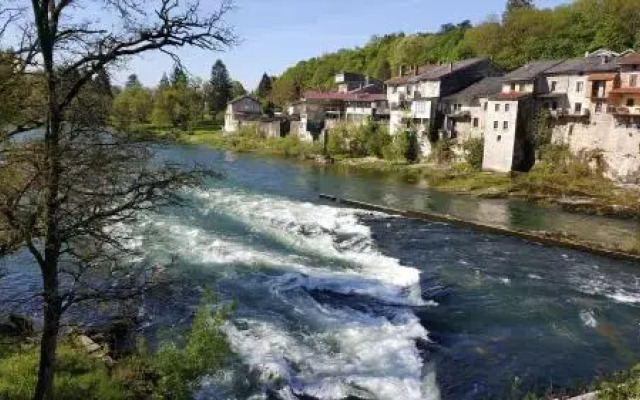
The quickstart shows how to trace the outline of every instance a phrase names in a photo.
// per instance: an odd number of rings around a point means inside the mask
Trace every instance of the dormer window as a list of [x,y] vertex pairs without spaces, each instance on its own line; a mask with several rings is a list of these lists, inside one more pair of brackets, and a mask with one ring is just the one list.
[[555,92],[557,89],[557,81],[552,81],[551,84],[551,92]]
[[515,83],[511,83],[511,92],[515,92],[516,90],[516,85]]
[[526,85],[523,83],[522,82],[519,86],[519,91],[521,92],[525,92],[526,88]]
[[630,87],[637,87],[638,79],[638,75],[635,74],[630,76]]

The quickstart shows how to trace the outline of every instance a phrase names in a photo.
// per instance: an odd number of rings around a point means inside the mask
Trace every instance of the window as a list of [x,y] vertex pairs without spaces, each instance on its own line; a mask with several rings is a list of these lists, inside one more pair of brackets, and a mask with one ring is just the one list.
[[576,93],[581,93],[583,91],[584,83],[585,82],[578,81],[580,82],[576,82]]
[[494,130],[498,130],[499,128],[499,123],[498,121],[494,121]]
[[501,104],[497,103],[495,105],[495,111],[498,112],[500,111],[500,105]]
[[510,108],[510,104],[505,104],[505,112],[509,112]]
[[633,98],[629,98],[626,103],[627,107],[634,107],[635,105],[635,100]]
[[509,123],[508,121],[504,121],[503,124],[503,130],[508,130],[509,128]]
[[487,111],[488,107],[488,102],[485,102],[484,105],[484,111]]
[[582,103],[575,103],[575,112],[576,114],[580,114],[582,111]]
[[501,135],[497,135],[496,139],[499,143],[501,140],[502,136]]
[[630,87],[636,87],[638,82],[638,75],[634,75],[636,74],[630,76]]
[[515,83],[511,83],[511,91],[514,92],[516,91],[516,85]]
[[553,101],[551,107],[551,109],[555,111],[556,109],[557,111],[558,105],[556,101],[555,101]]
[[477,118],[473,118],[473,127],[476,128],[479,126],[479,119]]
[[395,86],[393,86],[392,89],[392,94],[396,94],[398,90],[399,89]]
[[526,89],[526,85],[523,83],[522,82],[519,86],[519,90],[520,92],[524,92]]
[[557,90],[557,81],[552,81],[551,84],[551,91],[554,92]]
[[597,113],[601,113],[603,108],[603,104],[602,101],[597,101],[595,107],[595,112]]

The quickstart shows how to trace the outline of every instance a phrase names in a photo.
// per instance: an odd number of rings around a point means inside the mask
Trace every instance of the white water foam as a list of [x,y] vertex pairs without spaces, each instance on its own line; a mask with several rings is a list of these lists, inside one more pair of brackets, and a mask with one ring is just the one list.
[[591,310],[581,310],[579,316],[584,325],[590,328],[596,328],[598,324],[598,323],[595,317],[595,313]]
[[[271,300],[287,305],[301,320],[292,322],[292,316],[245,316],[227,325],[227,332],[233,348],[247,366],[257,373],[264,386],[274,388],[284,400],[303,394],[324,400],[341,399],[350,395],[383,400],[400,399],[415,400],[440,398],[434,371],[423,378],[423,362],[416,345],[417,340],[428,341],[428,335],[416,316],[404,306],[424,304],[420,296],[418,270],[400,265],[398,260],[382,255],[375,246],[369,228],[359,221],[360,211],[311,204],[224,189],[209,192],[199,191],[193,193],[208,209],[238,220],[258,235],[268,236],[294,251],[266,248],[250,241],[227,236],[197,227],[175,217],[158,217],[152,222],[165,239],[165,249],[192,263],[203,265],[229,265],[223,269],[225,278],[238,279],[247,285],[246,290],[269,290]],[[309,293],[309,289],[318,289],[336,293],[365,295],[375,299],[388,309],[383,316],[370,314],[350,308],[319,303]],[[260,283],[242,279],[242,274],[260,274]],[[263,274],[270,269],[279,274]],[[279,382],[286,382],[286,386],[278,388]]]
[[205,206],[212,210],[222,211],[250,225],[255,230],[267,233],[295,248],[324,257],[332,258],[353,263],[357,269],[353,270],[358,276],[379,280],[398,292],[398,297],[409,298],[418,305],[422,303],[419,297],[419,270],[399,265],[398,260],[381,254],[373,242],[370,229],[359,221],[359,217],[367,213],[357,210],[297,202],[286,199],[276,199],[272,197],[241,192],[237,190],[222,189],[211,191],[193,191],[195,196],[205,201]]

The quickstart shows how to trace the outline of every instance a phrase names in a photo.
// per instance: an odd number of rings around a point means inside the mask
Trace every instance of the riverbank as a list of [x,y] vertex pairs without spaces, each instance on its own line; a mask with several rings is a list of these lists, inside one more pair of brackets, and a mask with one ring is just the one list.
[[[628,219],[640,219],[640,186],[620,186],[590,171],[588,167],[576,160],[567,160],[565,154],[551,155],[557,159],[540,162],[530,173],[501,174],[479,171],[467,164],[441,164],[431,161],[416,163],[386,160],[374,157],[362,158],[335,157],[330,160],[331,168],[347,171],[373,173],[386,177],[392,177],[420,186],[460,194],[489,198],[520,199],[544,206],[559,208],[568,212]],[[192,134],[180,133],[174,138],[181,143],[205,145],[222,150],[288,158],[306,162],[326,164],[327,160],[322,155],[322,145],[305,143],[294,138],[270,139],[242,136],[225,136],[221,132],[197,131]],[[633,248],[635,244],[624,245]],[[640,252],[640,247],[635,250]]]
[[[143,337],[135,337],[134,326],[129,327],[132,343],[125,347],[114,347],[113,340],[107,332],[95,331],[79,326],[66,329],[58,338],[56,377],[54,383],[55,398],[70,400],[103,400],[152,399],[169,398],[177,400],[191,399],[200,386],[202,377],[222,369],[231,352],[230,347],[222,327],[232,309],[230,304],[221,306],[212,314],[208,306],[203,303],[196,312],[190,330],[169,342],[163,343],[155,352],[148,351]],[[22,331],[0,330],[0,399],[25,400],[31,399],[36,383],[39,358],[39,337],[35,331]],[[25,321],[30,319],[21,317]]]

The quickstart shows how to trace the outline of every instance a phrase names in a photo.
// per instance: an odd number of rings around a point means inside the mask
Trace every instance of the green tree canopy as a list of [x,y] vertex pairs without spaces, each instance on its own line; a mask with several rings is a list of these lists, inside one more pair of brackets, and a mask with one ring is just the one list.
[[264,73],[262,77],[258,86],[256,94],[259,99],[267,99],[271,93],[272,89],[272,80],[270,76],[268,74]]
[[210,110],[216,114],[226,109],[227,103],[231,100],[233,85],[226,67],[222,60],[218,59],[211,69],[211,74],[209,84],[209,93],[207,94]]

